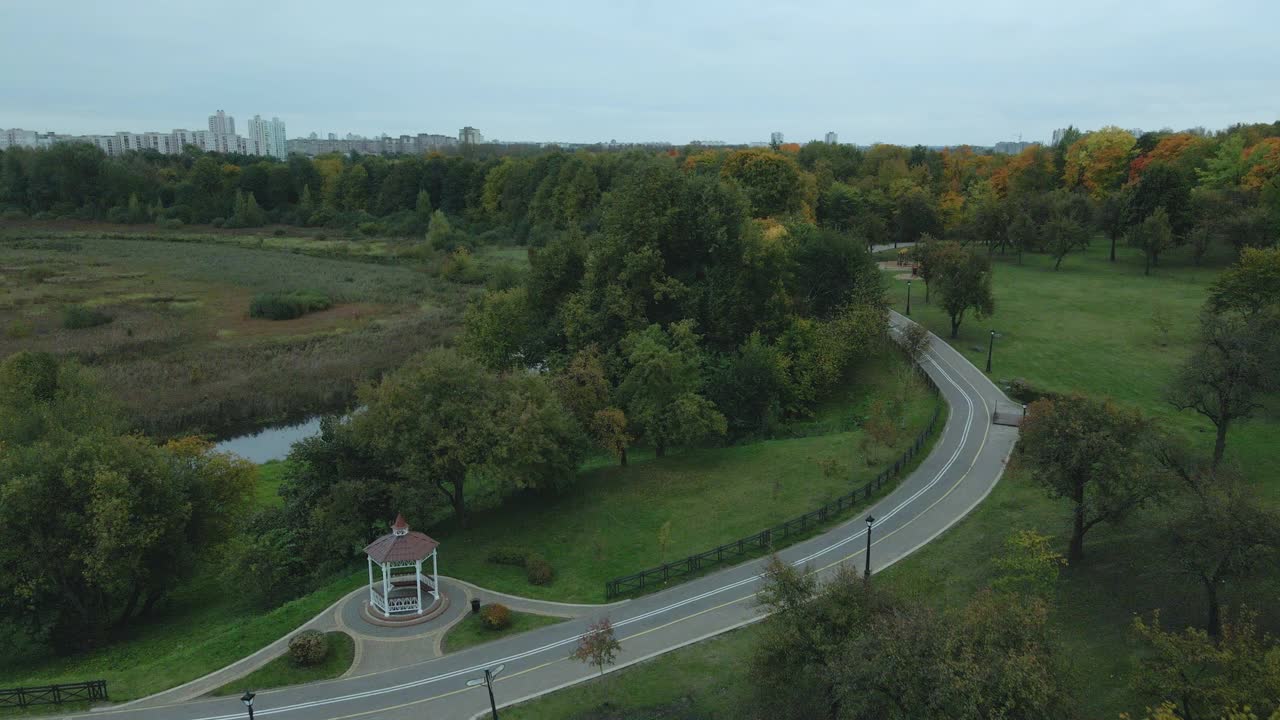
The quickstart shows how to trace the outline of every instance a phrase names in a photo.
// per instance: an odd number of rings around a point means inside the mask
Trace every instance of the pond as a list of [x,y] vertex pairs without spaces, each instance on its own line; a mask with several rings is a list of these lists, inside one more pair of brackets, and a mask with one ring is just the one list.
[[216,451],[234,453],[254,463],[260,464],[273,460],[282,460],[286,458],[293,444],[299,441],[320,434],[321,416],[315,416],[301,423],[265,429],[253,434],[240,436],[221,441],[214,446]]

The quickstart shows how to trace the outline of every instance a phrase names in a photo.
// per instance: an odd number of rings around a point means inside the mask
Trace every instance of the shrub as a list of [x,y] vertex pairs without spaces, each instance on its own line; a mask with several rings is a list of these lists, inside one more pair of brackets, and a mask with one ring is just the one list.
[[131,222],[129,211],[126,207],[113,207],[108,210],[106,218],[108,222],[116,224],[123,224]]
[[63,308],[62,319],[62,326],[67,329],[80,329],[98,326],[111,322],[112,317],[98,310],[79,305],[69,305]]
[[13,320],[7,327],[5,332],[6,336],[12,339],[23,339],[31,336],[34,331],[34,326],[30,321],[22,318],[18,318]]
[[215,217],[210,221],[210,225],[216,228],[221,228],[226,223],[225,218],[221,217]]
[[265,293],[257,295],[252,299],[250,306],[250,317],[283,320],[298,318],[308,313],[327,309],[332,306],[332,302],[327,296],[313,292],[292,292],[290,293]]
[[510,626],[512,621],[510,611],[506,606],[499,603],[492,603],[482,608],[480,615],[481,620],[486,628],[496,631],[505,629]]
[[536,585],[545,585],[550,583],[554,577],[554,570],[548,561],[540,555],[536,554],[530,554],[525,563],[526,577],[529,583]]
[[157,220],[156,224],[160,229],[173,230],[183,227],[184,223],[180,218],[162,218]]
[[47,211],[43,211],[36,213],[33,217],[34,220],[43,221],[58,220],[59,216],[57,214]]
[[512,547],[499,547],[490,551],[488,557],[488,561],[496,564],[523,567],[531,554],[528,550]]
[[283,228],[278,228],[273,231],[273,236],[277,237],[281,237],[285,236],[286,232]]
[[314,666],[324,661],[329,652],[329,645],[327,637],[321,632],[314,630],[307,630],[299,633],[290,639],[288,646],[289,655],[296,666]]
[[358,227],[358,231],[363,235],[371,237],[382,234],[383,230],[382,226],[376,222],[363,222]]
[[25,213],[18,209],[9,209],[4,211],[3,215],[3,219],[7,221],[14,221],[25,220],[27,217]]

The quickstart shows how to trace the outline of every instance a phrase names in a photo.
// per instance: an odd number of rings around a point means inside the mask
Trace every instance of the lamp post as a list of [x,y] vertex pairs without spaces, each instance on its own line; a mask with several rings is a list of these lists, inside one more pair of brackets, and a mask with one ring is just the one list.
[[865,561],[864,580],[869,582],[871,574],[871,565],[870,561],[872,528],[875,521],[874,516],[868,516],[866,519],[867,530],[866,535],[867,540],[865,556]]
[[994,330],[990,330],[988,356],[986,366],[986,372],[990,373],[992,369],[992,355],[994,340],[996,333]]
[[909,317],[911,312],[911,287],[912,283],[911,280],[907,280],[907,292],[906,311],[905,315]]
[[484,677],[471,679],[466,682],[467,687],[473,687],[483,685],[487,686],[493,720],[498,720],[498,716],[496,708],[496,703],[492,687],[493,678],[497,676],[504,668],[506,664],[501,664],[493,668],[486,668],[484,671]]
[[253,705],[255,697],[255,693],[247,689],[241,699],[242,703],[246,706],[248,714],[249,720],[253,720],[254,716]]

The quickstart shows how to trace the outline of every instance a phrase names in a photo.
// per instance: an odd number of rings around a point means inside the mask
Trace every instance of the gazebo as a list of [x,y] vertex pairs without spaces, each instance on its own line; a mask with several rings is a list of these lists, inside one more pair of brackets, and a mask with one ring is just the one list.
[[[395,616],[421,615],[440,601],[437,566],[437,550],[439,543],[422,532],[411,531],[403,516],[398,514],[389,533],[375,540],[365,548],[369,571],[369,608],[388,618]],[[430,557],[432,574],[429,578],[423,575],[423,563]],[[376,564],[381,570],[380,582],[375,584],[373,568]],[[432,601],[426,605],[422,604],[424,595],[429,595]]]

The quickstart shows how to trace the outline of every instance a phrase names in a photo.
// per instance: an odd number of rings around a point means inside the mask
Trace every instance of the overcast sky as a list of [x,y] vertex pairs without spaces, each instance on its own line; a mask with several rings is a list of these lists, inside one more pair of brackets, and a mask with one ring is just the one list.
[[1005,139],[1045,140],[1056,127],[1185,128],[1280,120],[1280,0],[1082,2],[866,0],[800,3],[733,1],[625,2],[486,1],[240,2],[0,0],[0,126],[82,134],[206,127],[208,115],[220,107],[236,117],[238,131],[254,113],[286,120],[289,136],[435,132],[453,135],[465,124],[502,140],[621,141],[765,141],[774,129],[801,143],[835,130],[841,141],[987,145]]

